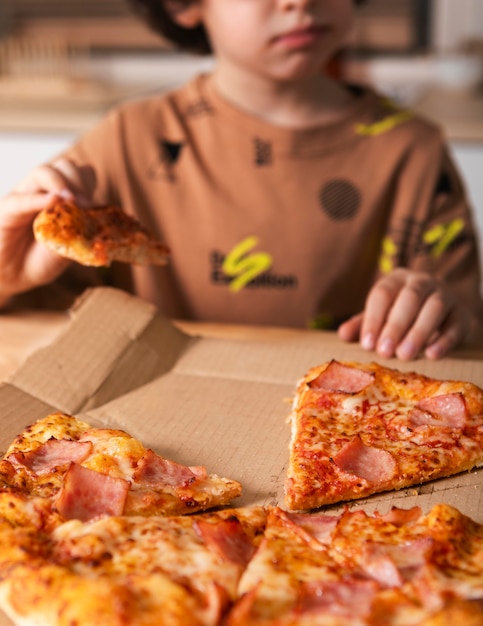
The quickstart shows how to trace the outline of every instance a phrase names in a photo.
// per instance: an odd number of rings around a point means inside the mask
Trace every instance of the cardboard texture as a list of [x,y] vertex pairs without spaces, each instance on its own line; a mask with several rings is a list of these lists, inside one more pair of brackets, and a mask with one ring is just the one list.
[[[71,319],[65,331],[49,346],[34,353],[0,389],[0,449],[4,450],[17,433],[27,425],[56,409],[71,413],[94,424],[124,429],[161,454],[186,465],[205,465],[208,471],[240,481],[244,488],[243,496],[233,502],[234,506],[283,504],[283,489],[291,430],[286,421],[297,381],[310,367],[331,359],[367,361],[376,360],[400,369],[413,370],[439,378],[469,380],[483,387],[483,361],[451,357],[438,361],[420,360],[408,363],[378,359],[356,346],[340,342],[335,335],[315,331],[274,338],[270,333],[260,340],[244,341],[191,336],[182,332],[150,304],[115,289],[101,288],[88,291],[71,312]],[[413,488],[384,494],[355,502],[349,506],[385,512],[393,505],[407,508],[418,504],[425,512],[438,502],[448,502],[478,521],[483,523],[483,469]],[[0,615],[0,626],[11,623]]]

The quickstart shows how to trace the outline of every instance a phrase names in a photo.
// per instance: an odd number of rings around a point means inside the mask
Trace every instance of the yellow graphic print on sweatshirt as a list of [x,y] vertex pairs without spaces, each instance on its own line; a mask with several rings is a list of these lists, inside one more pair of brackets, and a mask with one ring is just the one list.
[[[435,258],[439,258],[450,246],[464,229],[465,223],[462,218],[457,218],[446,224],[438,224],[430,228],[423,232],[422,239],[423,243],[430,248],[430,254]],[[399,253],[399,248],[392,237],[386,236],[382,242],[382,249],[379,261],[379,268],[382,274],[387,274],[393,270],[397,265],[397,260]]]
[[412,111],[405,109],[399,109],[397,105],[389,99],[385,99],[381,102],[390,112],[387,116],[380,120],[370,124],[366,124],[360,123],[355,126],[355,130],[356,134],[366,136],[377,136],[387,132],[400,125],[410,120],[414,117],[414,113]]
[[423,235],[423,239],[424,243],[431,246],[431,255],[438,259],[447,249],[464,228],[465,224],[463,218],[456,218],[448,224],[439,224],[428,230]]
[[380,257],[379,266],[380,271],[384,274],[388,274],[394,269],[395,265],[395,260],[397,256],[398,252],[397,246],[391,237],[388,236],[383,239],[382,244],[382,253]]
[[254,236],[249,236],[236,245],[226,256],[223,262],[222,269],[226,275],[234,278],[230,283],[229,288],[232,292],[238,292],[252,280],[264,272],[272,266],[272,259],[271,255],[265,252],[258,252],[247,254],[258,244],[258,238]]

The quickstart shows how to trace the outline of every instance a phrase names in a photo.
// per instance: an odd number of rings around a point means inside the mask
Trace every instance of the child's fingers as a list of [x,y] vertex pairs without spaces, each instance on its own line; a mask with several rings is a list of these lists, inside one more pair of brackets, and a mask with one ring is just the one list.
[[32,173],[15,187],[13,191],[13,195],[29,194],[34,193],[46,193],[55,194],[66,199],[72,200],[77,199],[86,204],[90,204],[90,199],[95,186],[95,175],[92,168],[79,168],[70,160],[64,158],[60,158],[50,164],[43,165],[34,169]]
[[344,341],[351,342],[356,341],[360,338],[360,334],[362,325],[363,317],[363,313],[359,313],[348,320],[339,326],[338,330],[338,334],[340,338]]
[[[418,353],[426,347],[433,339],[434,335],[441,336],[441,328],[454,307],[454,301],[449,295],[437,289],[425,300],[408,330],[396,343],[395,352],[399,359],[408,360],[416,357]],[[386,329],[383,330],[385,335]]]
[[471,322],[469,314],[460,309],[454,309],[448,316],[441,328],[437,338],[430,338],[424,352],[426,357],[430,359],[438,359],[446,354],[466,339],[470,331]]
[[34,215],[44,208],[48,207],[57,196],[55,193],[14,193],[10,194],[1,200],[0,207],[0,222],[3,228],[19,224],[24,222],[31,222]]
[[62,172],[50,165],[43,165],[34,169],[29,176],[19,183],[13,190],[14,195],[22,194],[41,193],[55,193],[68,192],[70,183],[68,179]]
[[405,274],[397,270],[380,279],[373,287],[367,297],[364,311],[360,335],[361,335],[361,345],[368,350],[374,350],[378,345],[381,349],[381,341],[384,340],[383,356],[392,357],[396,344],[392,342],[398,338],[396,327],[400,324],[396,318],[394,321],[394,330],[388,329],[391,332],[382,335],[392,309],[405,283]]
[[24,260],[24,274],[28,277],[29,283],[27,286],[29,288],[41,285],[54,280],[70,265],[70,261],[49,250],[46,246],[39,244],[30,248]]
[[344,323],[339,329],[339,336],[346,341],[353,341],[359,339],[363,348],[376,351],[378,355],[384,358],[398,357],[403,360],[413,359],[423,350],[428,358],[439,358],[465,339],[470,330],[470,317],[458,304],[450,293],[442,288],[441,284],[430,275],[401,268],[380,279],[369,293],[364,311]]
[[95,188],[96,182],[95,174],[93,168],[89,167],[80,167],[74,164],[71,160],[64,158],[60,158],[52,163],[52,167],[64,177],[69,183],[69,187],[75,194],[77,201],[81,200],[81,202],[87,206],[91,205],[91,198]]
[[368,295],[365,306],[364,311],[354,316],[339,327],[338,333],[341,338],[346,341],[352,341],[359,339],[363,348],[367,350],[375,350],[386,322],[389,314],[399,294],[404,283],[403,277],[395,272],[379,280]]
[[399,357],[408,359],[413,358],[424,345],[430,334],[442,322],[447,311],[447,303],[441,291],[436,287],[434,283],[419,275],[414,275],[401,288],[387,314],[387,319],[380,333],[377,343],[377,351],[381,356],[390,357],[396,353]]

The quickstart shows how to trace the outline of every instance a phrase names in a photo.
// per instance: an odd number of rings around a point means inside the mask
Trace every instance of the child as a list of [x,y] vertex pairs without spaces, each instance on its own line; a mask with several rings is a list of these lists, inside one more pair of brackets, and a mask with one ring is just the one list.
[[422,350],[428,358],[438,358],[463,341],[475,338],[483,318],[477,245],[471,217],[461,185],[438,129],[368,90],[339,83],[320,71],[345,41],[353,23],[353,0],[131,0],[152,26],[184,48],[200,52],[213,51],[216,60],[213,74],[201,76],[171,93],[124,105],[110,114],[59,159],[34,171],[0,206],[0,296],[5,304],[14,295],[64,278],[72,284],[74,268],[33,241],[30,227],[35,214],[57,196],[73,197],[84,203],[117,203],[170,245],[173,257],[166,268],[115,266],[101,280],[130,290],[155,303],[169,316],[211,321],[336,328],[343,340],[356,341],[383,357],[413,358]]

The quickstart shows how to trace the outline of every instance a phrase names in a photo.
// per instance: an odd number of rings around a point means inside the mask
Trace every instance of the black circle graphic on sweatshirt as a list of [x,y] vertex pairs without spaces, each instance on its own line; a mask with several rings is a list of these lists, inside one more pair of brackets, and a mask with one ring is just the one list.
[[361,192],[350,182],[343,179],[335,179],[325,184],[320,193],[320,199],[323,210],[333,219],[339,221],[352,219],[357,213],[361,203]]

